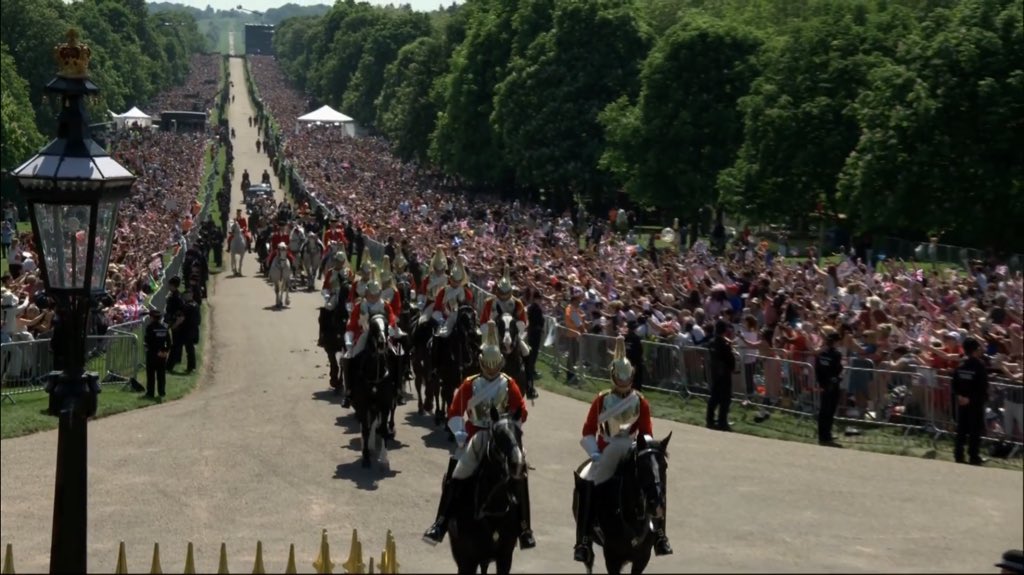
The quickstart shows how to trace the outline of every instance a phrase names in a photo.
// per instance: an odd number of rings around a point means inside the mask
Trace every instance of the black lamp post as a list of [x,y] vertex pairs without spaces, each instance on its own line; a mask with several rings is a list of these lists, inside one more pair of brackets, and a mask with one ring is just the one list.
[[128,195],[136,178],[90,138],[85,98],[100,91],[88,78],[89,47],[78,42],[76,30],[68,31],[67,42],[54,47],[59,73],[44,89],[60,99],[57,137],[37,154],[12,172],[27,204],[47,294],[55,300],[57,310],[51,347],[57,372],[50,373],[46,387],[49,397],[49,414],[59,417],[59,424],[50,573],[85,573],[87,556],[87,419],[97,411],[98,375],[84,371],[89,308],[95,295],[103,292],[119,202]]

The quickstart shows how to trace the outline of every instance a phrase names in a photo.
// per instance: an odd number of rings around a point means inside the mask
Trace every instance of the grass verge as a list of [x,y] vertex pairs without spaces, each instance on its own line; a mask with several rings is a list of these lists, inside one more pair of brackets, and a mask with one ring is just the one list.
[[[902,429],[858,423],[850,425],[858,430],[859,435],[845,436],[843,432],[848,425],[837,421],[836,429],[837,439],[845,448],[872,452],[953,462],[953,441],[945,437],[935,440],[923,433],[905,435]],[[760,411],[760,406],[744,402],[733,401],[730,416],[733,432],[772,439],[817,444],[817,423],[814,417],[772,410],[768,419],[760,422],[754,420]],[[645,389],[644,395],[650,401],[653,417],[704,427],[706,403],[703,398],[695,397],[686,398],[680,394]],[[553,365],[553,360],[541,356],[537,368],[542,377],[536,384],[540,389],[588,402],[600,391],[610,387],[611,381],[587,377],[578,385],[565,385],[564,370]],[[1019,455],[1013,459],[989,458],[988,466],[1019,471],[1024,470],[1024,461]],[[585,409],[581,407],[580,422],[586,416]]]
[[[196,349],[197,357],[197,369],[191,374],[167,373],[166,397],[159,399],[146,399],[142,393],[129,390],[119,383],[104,385],[98,399],[98,409],[95,418],[100,418],[169,401],[177,400],[187,395],[196,388],[203,366],[206,344],[209,340],[208,319],[208,306],[204,305],[201,311],[202,317],[201,340]],[[0,407],[0,439],[8,439],[33,433],[58,428],[58,419],[47,414],[48,394],[41,390],[14,395],[15,404],[5,400]],[[140,384],[145,385],[145,369],[141,366],[137,376]],[[175,368],[183,369],[184,363]]]

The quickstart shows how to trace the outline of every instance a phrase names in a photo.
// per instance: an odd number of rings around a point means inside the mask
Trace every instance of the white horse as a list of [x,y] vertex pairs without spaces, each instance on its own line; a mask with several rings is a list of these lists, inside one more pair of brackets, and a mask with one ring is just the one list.
[[321,265],[323,253],[323,245],[321,241],[314,232],[308,232],[307,238],[300,251],[299,262],[306,277],[307,287],[308,291],[313,291],[315,287],[314,283]]
[[290,281],[292,274],[292,269],[291,264],[288,258],[288,250],[286,245],[282,242],[277,246],[278,252],[268,272],[268,276],[271,282],[274,287],[276,299],[276,307],[282,307],[282,295],[284,300],[284,305],[290,305]]
[[232,237],[229,248],[231,256],[231,265],[233,274],[240,276],[242,275],[242,265],[248,248],[248,244],[240,227],[237,220],[232,220],[230,231]]
[[304,229],[296,223],[292,229],[289,236],[288,248],[293,254],[297,254],[301,251],[302,246],[306,239]]

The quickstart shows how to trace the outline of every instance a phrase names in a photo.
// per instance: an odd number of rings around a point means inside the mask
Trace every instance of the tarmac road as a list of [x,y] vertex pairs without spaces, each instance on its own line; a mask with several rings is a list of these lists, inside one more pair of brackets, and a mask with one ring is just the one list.
[[[391,448],[391,474],[360,468],[357,429],[351,411],[341,409],[326,384],[326,359],[315,345],[318,294],[293,293],[291,308],[275,312],[272,288],[257,276],[251,255],[243,277],[218,276],[211,291],[208,331],[212,336],[198,390],[183,400],[99,420],[90,424],[90,571],[113,571],[119,540],[127,543],[129,569],[148,569],[153,542],[160,541],[164,571],[181,573],[187,541],[195,542],[197,569],[214,571],[220,542],[227,543],[232,572],[251,572],[256,541],[263,540],[267,570],[283,571],[289,543],[295,543],[299,571],[311,572],[322,528],[328,529],[337,573],[342,571],[352,529],[358,527],[365,554],[379,557],[388,528],[394,531],[402,572],[454,572],[448,545],[430,548],[419,537],[433,519],[449,447],[444,435],[407,407],[400,412],[397,444]],[[1005,549],[1023,546],[1024,477],[1021,473],[754,438],[657,420],[657,436],[673,431],[669,476],[669,532],[676,554],[652,560],[647,572],[938,572],[988,572]],[[525,439],[532,470],[533,521],[539,547],[515,555],[513,572],[584,572],[571,558],[574,530],[570,509],[573,469],[585,457],[577,442],[587,405],[546,392],[530,410]],[[13,543],[18,572],[47,570],[52,510],[56,431],[0,442],[0,543]],[[245,90],[242,59],[230,60],[236,100],[228,114],[236,133],[234,205],[241,201],[238,185],[245,167],[256,180],[267,165],[266,156],[256,154],[247,118],[254,113]]]

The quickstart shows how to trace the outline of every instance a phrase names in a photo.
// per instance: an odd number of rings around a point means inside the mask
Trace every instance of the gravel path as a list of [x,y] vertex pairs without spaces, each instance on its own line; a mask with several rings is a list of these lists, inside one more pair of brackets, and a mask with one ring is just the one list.
[[[392,474],[360,468],[357,429],[350,411],[341,409],[327,388],[325,358],[315,344],[318,294],[293,293],[291,308],[273,312],[273,289],[256,276],[252,255],[246,261],[246,278],[218,277],[211,288],[209,327],[212,338],[199,389],[183,400],[99,420],[90,424],[90,571],[111,571],[115,565],[118,540],[126,541],[130,569],[148,569],[153,541],[161,542],[164,571],[181,573],[187,540],[195,542],[197,569],[214,571],[220,542],[226,541],[232,572],[250,572],[257,538],[263,541],[267,570],[283,571],[289,543],[295,542],[299,569],[310,573],[322,528],[328,529],[338,573],[346,556],[352,528],[359,528],[365,554],[379,556],[387,528],[394,531],[403,572],[453,572],[448,546],[429,548],[418,539],[433,519],[448,448],[444,436],[407,408],[399,414],[398,445],[391,450]],[[672,430],[668,527],[676,555],[652,560],[648,572],[824,571],[989,572],[1004,549],[1023,546],[1024,474],[720,433],[658,420],[655,433],[660,437]],[[585,455],[576,443],[587,405],[546,392],[532,408],[526,425],[537,549],[516,554],[513,572],[583,572],[570,558],[574,529],[569,509],[573,468]],[[0,543],[13,543],[20,573],[47,569],[51,525],[56,432],[47,432],[0,443]],[[246,123],[253,111],[245,91],[242,59],[232,58],[231,71],[236,99],[228,114],[236,133],[236,176],[247,168],[255,181],[268,164],[251,143],[257,135]],[[237,179],[232,188],[236,206],[240,201]]]

